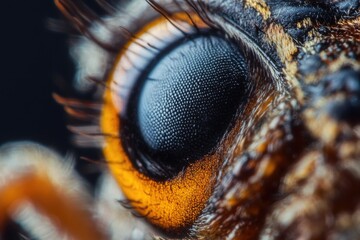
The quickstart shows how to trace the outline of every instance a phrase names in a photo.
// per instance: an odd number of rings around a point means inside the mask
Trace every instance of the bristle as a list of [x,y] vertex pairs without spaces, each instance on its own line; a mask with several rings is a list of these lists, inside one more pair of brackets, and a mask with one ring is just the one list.
[[216,24],[208,17],[208,13],[209,11],[206,4],[200,1],[192,2],[189,0],[185,0],[186,2],[198,15],[205,23],[214,28],[216,28]]
[[97,14],[84,4],[78,1],[60,0],[55,0],[55,3],[62,13],[82,35],[88,38],[95,43],[108,51],[113,52],[117,52],[117,49],[113,45],[106,42],[100,40],[96,35],[91,32],[90,27],[91,25],[95,24],[95,22],[103,24],[102,19]]
[[79,110],[76,110],[72,108],[68,107],[64,107],[65,112],[70,116],[79,120],[88,121],[90,119],[94,119],[92,120],[98,119],[98,114],[89,114],[88,112]]
[[97,4],[104,10],[109,14],[114,14],[119,10],[116,7],[105,0],[96,0]]
[[147,3],[164,17],[168,20],[171,25],[172,25],[187,38],[188,34],[180,28],[181,27],[177,25],[176,21],[172,18],[172,14],[167,11],[159,4],[153,0],[146,0]]
[[100,136],[96,137],[92,136],[91,137],[82,135],[75,135],[72,137],[72,141],[74,145],[80,148],[96,148],[100,149],[103,145],[104,139]]
[[99,18],[92,11],[83,4],[82,5],[79,1],[59,0],[55,0],[56,5],[67,19],[81,32],[83,32],[83,29],[89,26],[93,20]]
[[[79,135],[90,137],[97,136],[107,137],[103,132],[102,134],[100,127],[97,125],[91,125],[87,126],[68,126],[68,128],[70,131]],[[114,137],[118,138],[118,136],[111,136]]]
[[[200,30],[194,20],[189,13],[184,7],[183,5],[176,0],[174,2],[180,10],[186,14],[188,18],[191,22],[193,26],[199,34]],[[190,7],[192,6],[190,5],[189,5]]]
[[80,156],[80,160],[86,161],[86,162],[100,166],[104,166],[104,168],[107,164],[106,160],[102,159],[101,160],[97,159],[93,159],[86,157],[82,156],[81,158]]
[[88,109],[101,111],[102,105],[103,104],[96,103],[92,101],[85,101],[71,98],[67,98],[63,97],[58,94],[54,93],[53,96],[53,97],[58,104],[59,102],[59,104],[67,107],[83,109]]

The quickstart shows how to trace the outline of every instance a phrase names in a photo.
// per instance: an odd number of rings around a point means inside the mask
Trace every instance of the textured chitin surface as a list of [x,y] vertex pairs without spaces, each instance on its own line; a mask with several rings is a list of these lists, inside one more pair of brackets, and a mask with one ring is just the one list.
[[228,161],[228,166],[206,212],[194,228],[197,235],[214,238],[227,236],[233,239],[360,239],[360,233],[360,46],[360,4],[358,0],[320,0],[314,1],[244,0],[242,1],[205,1],[209,10],[208,17],[234,37],[250,39],[245,45],[257,55],[266,56],[267,61],[262,61],[273,73],[269,81],[273,81],[276,86],[274,97],[269,106],[263,113],[262,121],[254,122],[245,134],[240,136],[235,149]]

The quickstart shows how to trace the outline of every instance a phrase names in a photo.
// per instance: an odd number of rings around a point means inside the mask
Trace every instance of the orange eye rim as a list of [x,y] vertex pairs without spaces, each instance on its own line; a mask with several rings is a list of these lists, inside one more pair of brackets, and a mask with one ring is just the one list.
[[[148,177],[136,170],[123,148],[120,137],[105,137],[105,141],[103,151],[105,158],[108,162],[109,169],[134,209],[141,215],[146,217],[153,225],[158,227],[166,232],[173,232],[180,233],[191,226],[201,213],[212,193],[215,186],[217,171],[221,164],[219,154],[217,153],[207,156],[200,160],[188,166],[184,171],[174,178],[170,180],[158,182]],[[123,104],[118,102],[122,100],[113,96],[112,86],[115,81],[118,86],[118,76],[116,76],[116,68],[125,53],[127,46],[125,46],[115,62],[113,71],[110,74],[107,83],[110,87],[105,90],[103,102],[103,108],[100,121],[101,129],[105,136],[118,136],[121,128],[120,112]],[[184,13],[178,13],[175,18],[193,25],[194,21],[197,27],[206,27],[207,25],[195,14],[191,15],[191,19]],[[168,23],[168,20],[164,17],[160,17],[148,25],[139,33],[136,36],[141,39],[141,35],[145,33],[155,24]]]

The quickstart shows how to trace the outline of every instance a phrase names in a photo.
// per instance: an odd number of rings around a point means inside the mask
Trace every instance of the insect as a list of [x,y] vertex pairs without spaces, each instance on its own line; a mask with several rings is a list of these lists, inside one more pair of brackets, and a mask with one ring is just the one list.
[[[82,91],[93,91],[92,101],[70,99],[57,95],[53,96],[76,121],[70,128],[77,136],[77,144],[96,146],[102,151],[104,165],[121,191],[112,200],[143,220],[116,220],[109,217],[121,214],[114,204],[104,214],[95,213],[96,206],[69,165],[48,149],[29,143],[5,145],[0,150],[2,177],[0,192],[0,228],[10,218],[17,218],[35,234],[45,234],[31,228],[36,221],[45,224],[38,212],[52,221],[54,234],[66,235],[78,239],[114,239],[129,238],[138,239],[155,237],[201,239],[360,239],[360,228],[360,142],[360,3],[356,0],[285,1],[281,0],[205,1],[133,1],[114,3],[98,1],[107,14],[101,17],[96,15],[80,1],[57,0],[56,4],[64,15],[83,36],[71,50],[78,67],[75,85]],[[16,211],[25,199],[31,203],[31,219]],[[110,179],[103,186],[112,184]]]

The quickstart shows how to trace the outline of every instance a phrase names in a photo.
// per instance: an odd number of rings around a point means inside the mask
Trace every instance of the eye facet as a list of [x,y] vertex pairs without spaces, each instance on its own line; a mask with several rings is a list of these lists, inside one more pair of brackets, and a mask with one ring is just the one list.
[[224,134],[246,95],[246,74],[245,61],[241,52],[229,41],[215,35],[202,34],[191,39],[184,39],[180,45],[167,51],[161,58],[153,61],[143,75],[133,92],[125,111],[124,120],[125,124],[123,134],[124,144],[128,145],[128,149],[137,149],[132,153],[127,153],[143,162],[150,161],[163,169],[167,176],[162,176],[153,168],[146,169],[151,177],[167,177],[176,174],[190,162],[201,159],[205,155],[211,153]]

